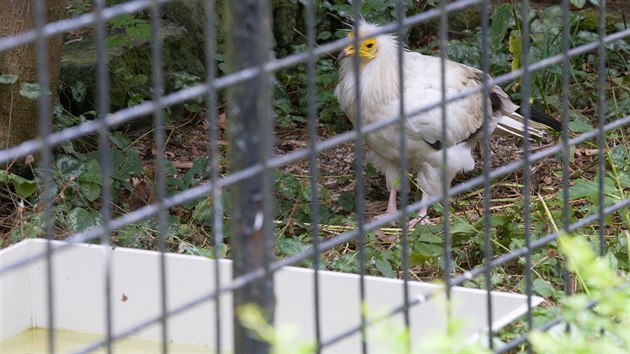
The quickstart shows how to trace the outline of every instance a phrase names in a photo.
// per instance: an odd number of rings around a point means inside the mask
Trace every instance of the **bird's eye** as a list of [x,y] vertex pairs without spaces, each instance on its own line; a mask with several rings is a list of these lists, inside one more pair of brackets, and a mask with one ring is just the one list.
[[370,49],[375,45],[373,43],[369,43],[365,46],[369,49]]

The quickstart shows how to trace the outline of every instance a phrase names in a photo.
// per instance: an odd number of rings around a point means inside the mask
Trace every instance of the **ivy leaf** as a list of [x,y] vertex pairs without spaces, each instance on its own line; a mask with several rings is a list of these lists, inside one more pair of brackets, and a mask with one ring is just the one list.
[[23,83],[20,85],[20,89],[19,91],[20,95],[26,98],[31,100],[35,100],[39,99],[41,92],[39,84],[35,83]]
[[71,87],[71,93],[74,101],[79,103],[83,102],[87,94],[87,88],[84,82],[79,80],[76,84]]
[[101,225],[102,219],[100,213],[96,211],[89,211],[83,208],[78,207],[70,211],[67,216],[66,221],[67,226],[69,231],[74,232],[78,232]]
[[492,47],[499,47],[509,27],[510,20],[512,16],[512,9],[513,5],[509,3],[506,3],[501,5],[496,9],[491,17],[490,38],[490,42]]
[[10,74],[3,74],[1,75],[0,76],[0,84],[13,84],[18,81],[18,76]]
[[287,255],[287,256],[291,256],[302,252],[307,249],[307,245],[297,239],[293,238],[281,238],[276,241],[276,244],[279,251]]

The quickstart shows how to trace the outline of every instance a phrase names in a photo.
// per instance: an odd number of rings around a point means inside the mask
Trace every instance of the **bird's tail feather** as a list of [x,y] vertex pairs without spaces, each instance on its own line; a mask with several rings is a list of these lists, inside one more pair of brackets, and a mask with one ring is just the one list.
[[[561,130],[561,124],[557,121],[543,113],[535,110],[531,110],[530,119],[528,126],[528,131],[530,139],[543,139],[551,128],[552,129],[557,131]],[[524,138],[525,127],[524,124],[524,118],[520,113],[520,108],[514,112],[504,115],[498,123],[496,130],[497,133],[501,135],[511,135]]]
[[[530,117],[532,121],[540,123],[556,131],[562,131],[562,124],[548,115],[543,112],[534,109],[530,109]],[[521,107],[519,107],[515,112],[522,116]]]

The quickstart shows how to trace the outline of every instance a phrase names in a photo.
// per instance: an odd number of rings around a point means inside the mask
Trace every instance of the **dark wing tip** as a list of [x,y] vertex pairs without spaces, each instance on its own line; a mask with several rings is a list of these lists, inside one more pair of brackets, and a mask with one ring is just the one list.
[[[562,131],[562,124],[548,115],[543,112],[534,109],[530,109],[530,118],[534,121],[545,125],[557,131]],[[523,115],[521,111],[521,106],[516,111],[516,113]]]

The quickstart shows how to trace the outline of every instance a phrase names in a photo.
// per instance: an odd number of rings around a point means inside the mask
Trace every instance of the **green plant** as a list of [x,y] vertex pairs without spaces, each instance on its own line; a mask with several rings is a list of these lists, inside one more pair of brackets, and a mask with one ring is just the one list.
[[[407,347],[410,340],[409,333],[404,329],[386,327],[375,329],[368,325],[367,330],[370,340],[378,346],[383,346],[393,353],[444,353],[481,354],[491,352],[478,343],[464,343],[461,335],[462,321],[451,319],[447,325],[447,330],[437,329],[417,345],[412,348]],[[314,343],[295,343],[294,336],[294,329],[289,326],[277,328],[268,323],[267,317],[259,307],[253,304],[245,304],[237,310],[237,315],[240,322],[249,332],[249,336],[269,344],[273,353],[314,353],[316,348]],[[363,311],[368,322],[375,322],[382,316],[363,305]]]
[[139,15],[126,14],[115,18],[110,21],[110,25],[112,33],[107,37],[107,45],[109,49],[119,49],[124,50],[125,54],[122,58],[124,64],[112,69],[114,75],[119,80],[122,94],[116,95],[112,95],[113,104],[119,107],[132,106],[144,102],[146,93],[145,90],[137,91],[149,84],[149,77],[145,74],[146,70],[141,70],[134,61],[137,60],[133,55],[131,50],[134,44],[140,42],[145,42],[151,40],[151,26],[149,21]]
[[627,333],[630,325],[630,288],[626,279],[615,271],[615,266],[609,257],[596,257],[591,245],[579,237],[563,236],[560,240],[560,248],[567,257],[567,267],[578,278],[583,292],[574,295],[561,298],[563,318],[570,329],[567,333],[562,329],[549,334],[536,330],[529,334],[529,339],[537,353],[544,353],[570,352],[575,353],[626,353],[630,351],[630,338]]
[[68,0],[66,7],[68,14],[72,17],[84,14],[92,10],[92,1],[88,0]]

